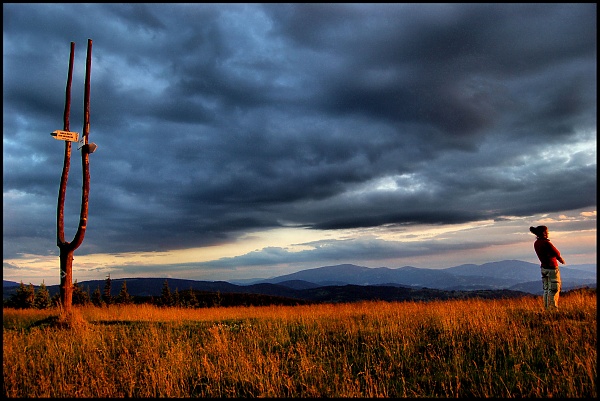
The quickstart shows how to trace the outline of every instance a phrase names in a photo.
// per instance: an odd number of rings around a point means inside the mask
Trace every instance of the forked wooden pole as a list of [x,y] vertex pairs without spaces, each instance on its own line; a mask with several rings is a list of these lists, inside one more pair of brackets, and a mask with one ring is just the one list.
[[[65,153],[62,173],[58,197],[57,216],[57,245],[60,251],[60,294],[61,304],[65,312],[70,313],[72,306],[72,265],[74,252],[83,242],[87,225],[90,180],[89,167],[89,157],[90,149],[88,145],[89,129],[90,76],[91,72],[91,62],[92,40],[88,38],[84,102],[84,120],[82,136],[85,145],[81,147],[83,178],[82,196],[79,226],[73,241],[67,243],[64,239],[64,206],[70,165],[71,149],[71,141],[65,141]],[[69,120],[71,96],[71,86],[75,43],[71,42],[69,69],[66,90],[66,96],[64,116],[64,130],[69,132]]]

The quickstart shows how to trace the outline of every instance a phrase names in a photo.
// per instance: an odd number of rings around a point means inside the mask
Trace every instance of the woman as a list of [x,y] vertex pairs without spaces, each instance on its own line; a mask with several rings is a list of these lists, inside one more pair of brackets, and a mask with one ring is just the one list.
[[541,271],[543,287],[543,296],[544,306],[546,310],[558,310],[558,303],[561,286],[561,280],[558,262],[565,265],[565,262],[557,248],[552,244],[548,238],[548,228],[545,226],[539,226],[535,227],[530,227],[530,231],[538,237],[534,243],[535,251],[541,263]]

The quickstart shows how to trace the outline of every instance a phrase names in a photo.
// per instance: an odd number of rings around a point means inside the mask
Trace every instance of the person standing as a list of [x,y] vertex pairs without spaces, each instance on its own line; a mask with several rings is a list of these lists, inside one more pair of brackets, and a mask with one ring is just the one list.
[[541,264],[541,272],[543,288],[543,296],[544,308],[547,310],[558,310],[558,303],[561,287],[561,280],[558,262],[566,264],[559,251],[550,241],[548,227],[542,225],[535,227],[530,227],[530,231],[538,237],[534,243],[534,249]]

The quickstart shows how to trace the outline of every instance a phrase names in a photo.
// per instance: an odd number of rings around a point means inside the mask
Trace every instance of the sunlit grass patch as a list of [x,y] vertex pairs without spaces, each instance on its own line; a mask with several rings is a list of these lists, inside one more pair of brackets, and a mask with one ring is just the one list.
[[20,397],[396,397],[597,397],[596,334],[596,293],[589,292],[561,297],[561,311],[550,315],[541,309],[541,299],[465,300],[425,302],[371,302],[292,306],[206,308],[162,308],[150,305],[75,308],[85,324],[68,327],[51,324],[59,319],[59,311],[4,310],[3,376],[5,396]]

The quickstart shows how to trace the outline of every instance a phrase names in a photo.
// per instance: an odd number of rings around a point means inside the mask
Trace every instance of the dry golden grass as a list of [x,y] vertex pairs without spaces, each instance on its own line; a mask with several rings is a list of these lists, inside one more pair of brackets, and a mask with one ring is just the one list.
[[597,359],[596,292],[580,292],[561,297],[561,312],[544,313],[539,298],[504,300],[470,300],[411,303],[371,302],[301,306],[240,307],[197,309],[160,308],[148,305],[74,308],[73,315],[64,319],[57,310],[36,311],[4,309],[3,356],[4,396],[12,397],[597,397]]

